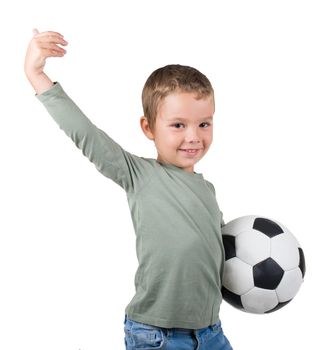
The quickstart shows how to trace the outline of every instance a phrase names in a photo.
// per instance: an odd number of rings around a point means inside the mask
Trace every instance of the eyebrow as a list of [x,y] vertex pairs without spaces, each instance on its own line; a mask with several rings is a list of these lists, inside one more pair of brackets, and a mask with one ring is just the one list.
[[[172,117],[166,120],[169,122],[180,121],[185,121],[188,119],[181,117]],[[213,116],[209,116],[207,117],[201,118],[198,120],[203,121],[213,121]]]

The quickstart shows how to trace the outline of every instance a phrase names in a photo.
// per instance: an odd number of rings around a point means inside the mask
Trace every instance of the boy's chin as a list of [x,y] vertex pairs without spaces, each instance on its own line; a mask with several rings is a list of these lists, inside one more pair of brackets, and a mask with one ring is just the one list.
[[194,172],[194,166],[204,157],[185,158],[187,157],[177,157],[173,159],[169,159],[165,160],[163,157],[159,156],[157,157],[157,161],[158,161],[165,164],[170,164],[187,171],[190,172]]
[[201,159],[199,159],[194,161],[178,162],[176,166],[177,166],[189,172],[194,172],[194,167],[198,162]]

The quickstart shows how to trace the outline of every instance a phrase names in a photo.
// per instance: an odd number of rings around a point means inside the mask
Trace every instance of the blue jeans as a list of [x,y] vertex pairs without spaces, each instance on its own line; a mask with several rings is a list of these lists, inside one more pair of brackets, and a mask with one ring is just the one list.
[[162,328],[137,322],[129,319],[126,317],[124,322],[125,340],[126,350],[199,350],[233,350],[229,342],[223,333],[220,322],[208,327],[199,329]]

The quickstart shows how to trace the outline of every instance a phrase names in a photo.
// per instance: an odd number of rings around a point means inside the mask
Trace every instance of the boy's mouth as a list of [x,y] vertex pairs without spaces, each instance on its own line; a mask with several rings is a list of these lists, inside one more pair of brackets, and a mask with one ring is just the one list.
[[179,149],[179,151],[185,152],[185,154],[191,155],[195,155],[202,149],[198,148],[200,149]]

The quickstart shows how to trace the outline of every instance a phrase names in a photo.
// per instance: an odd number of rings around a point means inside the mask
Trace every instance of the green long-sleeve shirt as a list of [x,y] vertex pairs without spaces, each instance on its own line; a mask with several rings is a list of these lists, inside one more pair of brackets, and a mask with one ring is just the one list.
[[[154,159],[139,157],[126,151],[90,121],[64,91],[58,82],[51,89],[37,96],[60,127],[74,142],[83,153],[96,167],[98,171],[118,184],[126,191],[136,236],[136,250],[139,264],[135,279],[136,293],[125,310],[129,318],[136,321],[166,328],[176,327],[198,329],[218,322],[221,298],[221,280],[223,268],[224,254],[221,233],[222,214],[218,206],[213,185],[204,179],[202,174],[187,172],[173,165],[161,163]],[[110,220],[107,216],[107,227]]]

